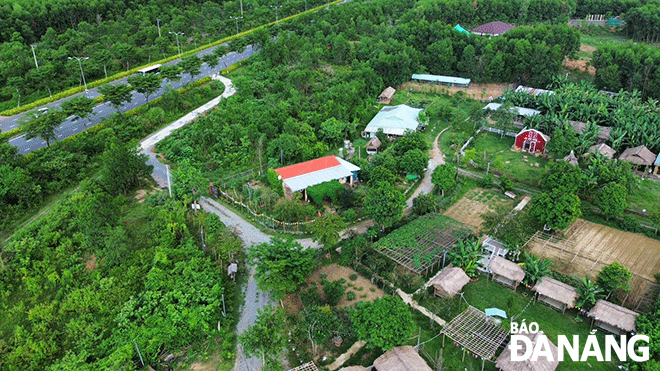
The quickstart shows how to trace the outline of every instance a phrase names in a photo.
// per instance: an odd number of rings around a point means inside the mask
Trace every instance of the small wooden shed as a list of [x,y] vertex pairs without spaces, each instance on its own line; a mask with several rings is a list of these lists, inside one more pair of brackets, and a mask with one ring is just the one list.
[[635,323],[638,313],[628,309],[604,300],[599,300],[593,308],[589,312],[588,316],[593,318],[596,326],[604,330],[617,335],[623,335],[629,332],[635,331]]
[[[558,354],[558,347],[548,339],[552,356],[552,360],[545,356],[541,356],[536,360],[532,362],[528,360],[522,361],[513,361],[510,347],[507,346],[505,349],[497,359],[496,366],[500,371],[553,371],[557,368],[559,363]],[[532,347],[535,347],[540,336],[545,336],[543,332],[542,331],[532,334],[525,332],[518,333],[531,339]],[[518,356],[522,356],[528,351],[524,343],[522,343],[522,348],[516,351]]]
[[375,136],[369,140],[366,145],[366,150],[367,154],[371,155],[377,153],[382,143],[378,137]]
[[407,345],[393,348],[389,350],[375,360],[373,366],[376,371],[433,371],[426,362],[412,346]]
[[551,307],[564,313],[567,308],[573,308],[578,295],[577,291],[572,286],[546,276],[545,276],[534,286],[533,290],[536,291],[539,301]]
[[515,290],[525,277],[525,273],[519,265],[500,256],[496,256],[489,262],[489,268],[492,273],[492,280]]
[[390,104],[396,91],[393,87],[390,86],[383,90],[383,92],[378,96],[377,101],[377,103],[382,104]]
[[451,297],[459,293],[462,289],[470,280],[469,276],[460,268],[456,267],[445,267],[442,272],[434,277],[429,283],[429,284],[434,286],[434,295],[446,298]]

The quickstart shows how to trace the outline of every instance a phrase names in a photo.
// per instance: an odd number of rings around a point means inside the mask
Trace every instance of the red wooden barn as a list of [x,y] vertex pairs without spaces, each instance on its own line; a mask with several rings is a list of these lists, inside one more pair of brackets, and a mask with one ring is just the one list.
[[544,134],[537,130],[525,128],[518,133],[515,139],[515,146],[520,148],[524,151],[532,153],[538,152],[545,153],[545,147],[550,138]]

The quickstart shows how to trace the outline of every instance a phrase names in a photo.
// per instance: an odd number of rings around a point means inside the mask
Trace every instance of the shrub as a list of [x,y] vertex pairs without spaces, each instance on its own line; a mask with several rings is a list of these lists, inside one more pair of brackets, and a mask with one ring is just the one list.
[[499,183],[500,189],[504,192],[511,191],[513,188],[513,183],[511,179],[505,176],[502,176],[500,179],[500,185]]
[[431,212],[435,211],[437,207],[438,199],[437,195],[429,194],[424,194],[426,195],[421,195],[413,199],[413,212],[418,215],[424,215]]
[[330,306],[336,306],[343,296],[345,291],[345,287],[342,284],[340,280],[335,281],[324,281],[324,287],[323,289],[326,301]]
[[322,305],[321,297],[317,290],[316,285],[312,285],[305,290],[301,291],[300,296],[301,301],[306,308]]
[[350,291],[348,292],[347,292],[346,296],[348,301],[353,301],[356,297],[356,296],[355,292],[351,291]]
[[478,185],[483,188],[491,188],[494,186],[494,182],[492,174],[487,174],[477,182]]
[[358,277],[358,275],[356,274],[351,274],[349,277],[349,278],[351,281],[355,281]]
[[352,189],[344,188],[339,190],[337,195],[340,207],[343,209],[349,209],[353,207],[356,200],[355,190],[354,192]]
[[343,185],[336,181],[329,181],[307,188],[307,194],[317,205],[321,206],[326,198],[330,198],[333,202],[337,202],[338,196],[339,191],[345,188]]
[[345,221],[345,222],[349,223],[354,222],[357,218],[357,214],[355,210],[353,209],[347,209],[342,215]]

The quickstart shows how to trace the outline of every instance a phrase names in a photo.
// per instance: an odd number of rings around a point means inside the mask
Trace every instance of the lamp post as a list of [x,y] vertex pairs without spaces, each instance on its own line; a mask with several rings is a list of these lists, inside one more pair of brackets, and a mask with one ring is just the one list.
[[240,33],[239,32],[238,25],[238,20],[243,18],[242,16],[238,17],[231,16],[228,18],[234,19],[236,22],[236,34]]
[[90,58],[88,57],[68,57],[69,60],[74,59],[75,59],[78,61],[81,73],[81,74],[85,89],[85,97],[88,91],[81,62],[81,60],[86,60]]
[[37,69],[39,68],[36,56],[35,49],[36,45],[34,44],[30,44],[35,63],[35,65]]
[[179,41],[178,37],[184,35],[184,33],[182,32],[171,32],[170,30],[169,34],[174,34],[176,37],[178,53],[180,55],[181,53]]
[[275,9],[276,13],[276,23],[278,20],[278,8],[280,8],[283,6],[281,5],[271,5],[270,7]]
[[159,34],[159,37],[161,37],[161,30],[160,26],[159,22],[160,24],[160,20],[161,19],[157,18],[157,26]]

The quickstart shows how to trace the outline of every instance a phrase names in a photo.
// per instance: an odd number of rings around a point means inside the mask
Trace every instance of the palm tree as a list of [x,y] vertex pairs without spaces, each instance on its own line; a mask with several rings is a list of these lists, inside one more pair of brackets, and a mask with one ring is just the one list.
[[523,269],[525,273],[525,280],[528,284],[532,285],[539,281],[542,277],[548,275],[551,271],[549,267],[552,263],[550,259],[542,260],[535,255],[525,253],[525,262],[523,266]]
[[597,283],[593,281],[586,275],[583,280],[576,276],[573,277],[580,282],[582,285],[575,290],[578,292],[579,298],[576,303],[577,308],[588,310],[595,305],[596,301],[604,296],[604,291]]

